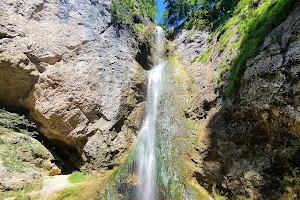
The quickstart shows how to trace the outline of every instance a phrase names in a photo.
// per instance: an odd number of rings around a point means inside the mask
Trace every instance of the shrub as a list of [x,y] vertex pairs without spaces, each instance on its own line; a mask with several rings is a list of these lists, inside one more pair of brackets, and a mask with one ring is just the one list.
[[134,24],[134,17],[137,16],[149,17],[150,19],[154,20],[154,19],[157,9],[155,6],[155,1],[151,0],[136,0],[138,1],[132,0],[113,0],[111,6],[111,11],[113,22],[117,24]]

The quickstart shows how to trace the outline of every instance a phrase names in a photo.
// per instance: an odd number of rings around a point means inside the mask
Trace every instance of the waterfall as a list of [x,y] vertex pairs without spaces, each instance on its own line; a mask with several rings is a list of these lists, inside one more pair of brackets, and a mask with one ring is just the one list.
[[156,124],[158,103],[160,95],[160,92],[162,77],[163,70],[166,64],[164,63],[165,49],[165,38],[163,29],[161,27],[157,27],[155,31],[154,41],[155,45],[154,62],[157,65],[149,72],[148,85],[148,91],[146,107],[146,116],[142,127],[137,140],[137,172],[138,178],[137,199],[148,200],[152,200],[157,199],[156,184],[155,185],[156,167]]
[[167,63],[165,54],[166,50],[166,41],[163,29],[161,27],[157,27],[154,32],[154,42],[155,50],[153,56],[153,60],[155,67],[149,71],[148,82],[146,108],[146,114],[140,131],[137,137],[134,145],[126,159],[114,173],[110,176],[110,180],[105,186],[100,194],[100,199],[111,200],[123,199],[124,200],[156,200],[160,199],[169,200],[186,200],[207,199],[211,200],[202,189],[196,189],[195,184],[191,186],[187,181],[185,176],[188,172],[184,157],[191,148],[189,141],[196,142],[192,137],[191,131],[186,121],[182,120],[183,116],[182,107],[187,99],[179,94],[184,94],[184,88],[180,87],[178,80],[180,80],[179,73],[175,73],[175,66],[169,66],[173,63]]

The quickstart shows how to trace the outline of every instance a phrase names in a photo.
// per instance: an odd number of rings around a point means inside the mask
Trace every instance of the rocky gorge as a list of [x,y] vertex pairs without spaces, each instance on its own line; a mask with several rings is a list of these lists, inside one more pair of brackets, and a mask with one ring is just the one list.
[[[133,19],[135,24],[143,25],[141,29],[131,24],[115,23],[111,8],[113,2],[106,0],[72,0],[37,0],[29,1],[17,0],[0,1],[0,173],[0,198],[26,199],[111,199],[106,195],[107,185],[114,185],[118,199],[133,199],[131,192],[136,186],[137,178],[132,169],[122,182],[124,170],[128,170],[133,148],[144,120],[147,95],[147,71],[153,67],[154,54],[153,33],[156,25],[146,15],[138,14]],[[159,199],[184,199],[192,188],[196,195],[192,199],[299,199],[300,131],[299,71],[300,51],[300,3],[292,3],[287,15],[264,36],[258,50],[242,65],[236,78],[232,82],[235,61],[242,52],[241,36],[236,25],[227,28],[224,33],[182,28],[166,30],[168,62],[162,96],[158,108],[159,141],[158,150],[158,165]],[[74,174],[75,170],[85,174],[80,182],[61,188],[46,197],[33,191],[44,191],[45,177],[58,177],[62,174]],[[223,41],[227,30],[235,30]],[[256,1],[255,6],[263,5],[262,1]]]

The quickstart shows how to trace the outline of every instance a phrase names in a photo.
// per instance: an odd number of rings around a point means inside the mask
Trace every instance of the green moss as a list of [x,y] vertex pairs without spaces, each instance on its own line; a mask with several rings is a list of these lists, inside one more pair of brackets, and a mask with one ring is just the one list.
[[238,195],[234,198],[237,200],[251,200],[251,198],[240,195]]
[[[231,68],[230,76],[226,90],[226,94],[230,94],[236,86],[237,81],[240,75],[243,71],[245,67],[247,59],[248,59],[256,55],[259,50],[259,47],[262,43],[265,37],[272,29],[280,24],[287,16],[297,1],[298,0],[268,0],[260,1],[259,5],[257,0],[240,0],[231,15],[227,22],[217,27],[215,31],[212,35],[219,36],[216,45],[213,42],[210,36],[210,44],[207,52],[201,53],[197,59],[200,62],[205,62],[211,53],[210,49],[213,49],[213,45],[215,45],[215,49],[220,53],[226,50],[225,53],[229,54],[234,49],[238,50],[237,56],[231,58],[228,63],[232,63],[230,67],[226,67],[226,70]],[[220,71],[215,74],[214,80],[218,80],[218,84],[222,85],[225,81],[220,79],[221,75]],[[276,42],[280,37],[278,36],[272,39]],[[231,43],[229,42],[236,36],[235,42]],[[225,67],[221,67],[221,72]]]
[[28,159],[44,158],[46,159],[51,156],[49,151],[37,141],[30,137],[21,133],[17,133],[5,128],[0,128],[0,139],[4,143],[0,145],[0,157],[2,158],[3,166],[7,168],[8,171],[13,172],[18,172],[23,173],[30,169],[36,169],[42,167],[37,164],[31,163],[27,160],[24,160],[24,156]]
[[77,197],[82,192],[83,188],[79,187],[75,186],[77,187],[73,187],[67,188],[57,193],[58,194],[54,197],[51,198],[54,200],[71,200]]
[[2,109],[0,109],[0,129],[1,127],[3,128],[12,129],[15,131],[20,132],[27,135],[32,136],[38,135],[36,125],[30,122],[29,121],[24,115],[20,115],[16,113],[12,113]]
[[139,24],[134,24],[134,25],[136,31],[141,32],[143,30],[144,26],[143,24],[137,23]]
[[40,179],[36,179],[33,181],[25,183],[22,189],[18,190],[14,190],[1,193],[0,191],[0,197],[7,198],[11,197],[15,197],[17,199],[24,200],[29,198],[27,197],[29,196],[25,195],[33,191],[38,191],[42,189],[43,184],[43,180],[41,177]]
[[235,87],[238,78],[240,74],[243,70],[245,66],[247,59],[254,56],[257,52],[259,47],[263,41],[264,37],[275,27],[281,23],[287,16],[289,14],[288,10],[296,3],[296,0],[266,0],[257,8],[252,6],[254,0],[241,0],[238,5],[234,13],[235,15],[228,23],[225,27],[227,29],[224,34],[226,35],[233,28],[233,24],[236,24],[241,39],[240,45],[234,44],[241,47],[239,48],[240,54],[233,60],[232,69],[228,85],[226,89],[227,94],[231,93],[231,92]]
[[[219,68],[218,69],[216,73],[215,73],[213,77],[213,81],[217,81],[219,85],[220,86],[224,83],[221,78],[223,73],[226,71],[231,69],[231,66],[227,65],[225,65]],[[222,84],[220,84],[221,82]]]
[[231,44],[230,45],[228,48],[228,52],[233,51],[231,50],[236,49],[240,47],[240,40],[237,41]]
[[82,172],[76,171],[77,172],[73,172],[68,178],[68,181],[73,184],[76,183],[82,182],[87,180],[86,174],[85,176]]
[[218,53],[219,53],[223,52],[226,47],[228,44],[230,40],[234,34],[235,33],[234,28],[231,28],[226,31],[225,32],[225,33],[221,35],[219,42],[217,44]]
[[214,198],[216,200],[227,200],[227,198],[220,195],[215,195]]
[[22,173],[26,172],[26,169],[31,168],[31,165],[21,161],[22,160],[16,159],[10,157],[8,158],[3,158],[3,166],[6,167],[9,171],[13,171]]
[[189,92],[191,92],[194,86],[194,83],[191,79],[188,83],[187,90]]
[[201,54],[199,56],[197,59],[197,61],[203,63],[208,59],[211,54],[211,49],[208,49],[208,50]]

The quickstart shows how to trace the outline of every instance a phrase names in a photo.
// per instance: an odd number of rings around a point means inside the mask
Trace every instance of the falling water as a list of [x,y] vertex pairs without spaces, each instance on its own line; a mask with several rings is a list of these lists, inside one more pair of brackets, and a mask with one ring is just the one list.
[[147,200],[152,200],[157,199],[157,195],[155,182],[156,168],[156,128],[158,100],[159,100],[162,77],[162,73],[164,68],[166,64],[163,62],[164,58],[165,48],[165,38],[163,30],[161,27],[157,27],[155,31],[155,46],[154,63],[157,65],[149,72],[148,87],[148,92],[146,112],[146,116],[138,138],[137,155],[138,182],[137,197],[138,199]]
[[[195,197],[196,193],[187,185],[181,169],[185,166],[179,158],[184,148],[187,148],[188,143],[184,144],[186,136],[188,132],[185,122],[181,120],[181,113],[177,112],[177,104],[174,100],[178,89],[178,85],[174,84],[174,74],[172,66],[168,66],[166,60],[165,53],[166,51],[164,30],[158,26],[154,32],[155,51],[153,56],[153,60],[155,67],[149,71],[146,110],[146,115],[144,119],[143,124],[134,146],[124,162],[112,176],[109,183],[105,187],[103,191],[100,195],[100,199],[111,200],[121,199],[126,200],[156,200],[160,199],[175,200],[183,200],[200,199]],[[206,200],[211,198],[202,198]]]

